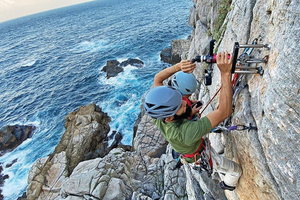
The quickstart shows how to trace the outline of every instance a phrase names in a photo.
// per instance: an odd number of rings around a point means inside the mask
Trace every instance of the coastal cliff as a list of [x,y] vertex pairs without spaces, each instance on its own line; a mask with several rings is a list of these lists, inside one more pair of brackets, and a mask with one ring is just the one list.
[[[270,44],[270,50],[262,49],[252,52],[255,57],[269,56],[268,63],[260,65],[265,69],[263,76],[258,74],[246,76],[248,87],[242,90],[237,99],[232,124],[252,125],[257,127],[257,130],[232,131],[228,133],[212,133],[208,134],[214,148],[225,156],[237,162],[242,166],[243,172],[235,191],[224,191],[218,188],[218,177],[208,178],[205,172],[201,174],[187,165],[175,170],[176,161],[172,158],[171,149],[149,117],[142,112],[135,128],[132,148],[120,145],[116,148],[107,147],[107,134],[109,130],[110,117],[94,104],[82,107],[67,116],[65,126],[66,130],[60,143],[52,154],[45,158],[38,159],[32,167],[28,179],[27,199],[133,199],[230,199],[234,200],[263,199],[282,199],[291,200],[300,198],[299,168],[300,152],[299,148],[300,130],[299,114],[300,74],[299,64],[300,56],[297,50],[300,42],[299,20],[300,6],[299,2],[294,0],[284,1],[275,0],[263,1],[216,1],[194,0],[194,5],[191,9],[189,23],[194,29],[189,40],[189,49],[182,51],[181,59],[191,59],[198,55],[206,55],[208,51],[209,41],[215,37],[218,51],[231,50],[235,41],[242,44],[249,43],[255,38],[259,38],[259,43]],[[213,77],[211,86],[199,85],[199,92],[193,98],[208,102],[220,86],[220,76],[216,65],[213,65]],[[198,63],[194,73],[198,80],[202,81],[205,64]],[[203,116],[217,106],[218,98],[216,98],[205,112]]]
[[[300,18],[300,6],[299,1],[290,0],[286,1],[271,0],[267,1],[223,1],[219,4],[215,2],[194,0],[195,5],[191,10],[189,24],[194,27],[190,49],[187,59],[191,59],[196,55],[206,55],[209,42],[213,37],[217,39],[216,46],[219,51],[231,51],[235,42],[242,44],[250,43],[254,38],[258,38],[260,44],[269,44],[270,49],[257,49],[253,51],[253,56],[258,58],[268,56],[268,63],[259,65],[265,70],[263,76],[258,74],[245,76],[248,87],[239,92],[232,121],[233,125],[247,125],[251,124],[257,127],[257,131],[253,130],[236,131],[220,134],[208,134],[214,146],[221,152],[225,152],[226,157],[239,163],[243,169],[243,174],[240,179],[236,192],[225,192],[228,199],[300,199],[299,169],[300,151],[299,147],[300,131],[299,111],[300,105],[300,85],[299,81],[300,75],[299,63],[300,57],[298,52],[300,37],[300,26],[296,23]],[[198,97],[206,102],[211,98],[220,86],[220,76],[216,65],[214,65],[212,86],[201,86],[200,93]],[[201,73],[205,65],[199,63],[197,69],[194,73],[200,81]],[[212,108],[217,106],[217,101],[214,101],[204,114],[210,112]]]

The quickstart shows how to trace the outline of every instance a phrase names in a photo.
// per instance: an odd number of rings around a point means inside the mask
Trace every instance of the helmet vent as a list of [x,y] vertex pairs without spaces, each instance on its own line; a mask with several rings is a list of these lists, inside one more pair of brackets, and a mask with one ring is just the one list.
[[154,106],[154,104],[146,103],[146,105],[150,108]]
[[[170,108],[171,107],[169,106],[158,106],[160,107],[155,108],[159,110],[162,109]],[[170,110],[171,110],[172,109],[170,109]]]
[[175,80],[173,80],[173,83],[178,87],[179,87],[177,81]]

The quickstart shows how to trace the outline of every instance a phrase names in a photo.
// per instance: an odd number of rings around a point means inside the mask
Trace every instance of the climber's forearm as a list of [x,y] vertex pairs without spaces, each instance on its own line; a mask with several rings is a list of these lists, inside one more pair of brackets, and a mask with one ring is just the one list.
[[161,71],[155,75],[154,80],[153,87],[155,87],[163,85],[163,81],[167,79],[175,73],[181,70],[180,65],[179,67],[179,63],[177,64],[172,66],[165,69]]
[[222,88],[220,93],[219,102],[219,108],[218,108],[223,114],[222,118],[225,119],[231,114],[232,110],[232,97],[231,80],[231,74],[229,73],[225,73],[227,74],[221,74],[221,80]]

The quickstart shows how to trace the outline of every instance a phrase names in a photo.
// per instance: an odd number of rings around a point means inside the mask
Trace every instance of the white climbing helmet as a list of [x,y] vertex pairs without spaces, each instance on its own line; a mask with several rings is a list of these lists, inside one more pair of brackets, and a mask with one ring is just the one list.
[[187,73],[180,71],[176,73],[175,73],[171,80],[171,85],[182,93],[182,95],[189,95],[196,91],[197,84],[197,80],[196,79],[192,73]]

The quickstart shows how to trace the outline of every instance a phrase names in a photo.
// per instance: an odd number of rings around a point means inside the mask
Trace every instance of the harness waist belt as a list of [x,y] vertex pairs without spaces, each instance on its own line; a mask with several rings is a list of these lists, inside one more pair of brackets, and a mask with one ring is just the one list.
[[204,144],[203,146],[204,140],[205,139],[201,138],[201,142],[197,150],[192,154],[182,154],[183,158],[194,158],[195,154],[202,152],[204,149]]

